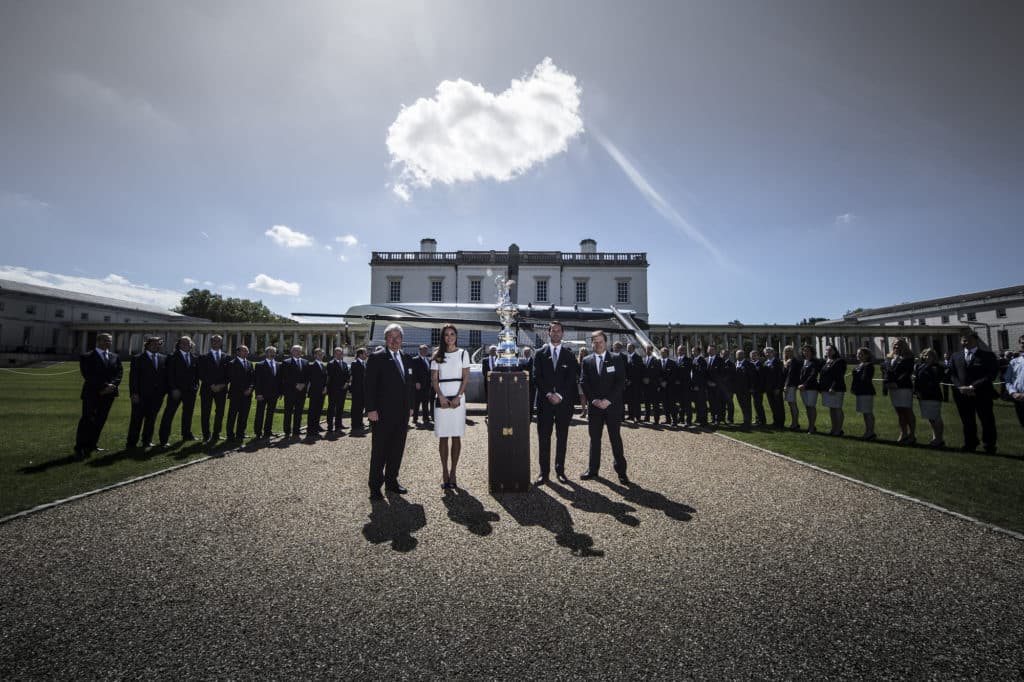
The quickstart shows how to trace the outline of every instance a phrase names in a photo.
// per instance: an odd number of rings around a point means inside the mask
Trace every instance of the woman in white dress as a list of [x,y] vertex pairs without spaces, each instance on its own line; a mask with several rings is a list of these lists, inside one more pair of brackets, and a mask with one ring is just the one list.
[[[468,353],[457,346],[457,331],[454,325],[448,323],[442,328],[440,345],[433,356],[431,364],[431,379],[433,388],[437,396],[434,419],[435,436],[439,439],[439,448],[443,476],[442,489],[453,489],[457,487],[456,471],[461,451],[461,438],[464,434],[466,421],[466,406],[463,398],[469,383],[470,358]],[[449,470],[449,438],[451,442],[451,466]]]

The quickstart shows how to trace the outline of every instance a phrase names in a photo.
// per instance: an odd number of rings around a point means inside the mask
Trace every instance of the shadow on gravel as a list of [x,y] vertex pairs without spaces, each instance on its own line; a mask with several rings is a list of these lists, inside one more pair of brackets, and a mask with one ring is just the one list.
[[419,504],[409,504],[401,496],[389,494],[386,500],[373,501],[368,523],[364,525],[362,532],[367,541],[374,544],[391,543],[391,547],[394,551],[407,552],[414,550],[418,544],[418,540],[411,534],[425,527],[426,519],[424,507]]
[[573,507],[585,512],[607,514],[611,516],[617,521],[625,525],[633,527],[640,525],[640,520],[631,514],[636,508],[620,502],[616,502],[601,494],[570,481],[567,488],[553,482],[549,482],[549,488],[565,499],[569,500]]
[[661,493],[643,488],[635,483],[625,486],[617,484],[607,479],[599,478],[599,481],[620,495],[626,500],[637,505],[664,512],[667,517],[680,521],[690,521],[697,510],[688,505],[671,500]]
[[473,534],[481,537],[489,535],[493,532],[492,522],[499,522],[500,516],[495,512],[487,511],[479,500],[463,489],[446,490],[442,500],[448,512],[449,519],[456,523],[464,526]]
[[546,493],[536,488],[531,488],[527,493],[496,494],[492,496],[520,526],[540,526],[554,535],[557,544],[570,550],[572,556],[587,557],[603,557],[605,552],[594,548],[594,539],[589,535],[575,532],[571,515],[565,506]]

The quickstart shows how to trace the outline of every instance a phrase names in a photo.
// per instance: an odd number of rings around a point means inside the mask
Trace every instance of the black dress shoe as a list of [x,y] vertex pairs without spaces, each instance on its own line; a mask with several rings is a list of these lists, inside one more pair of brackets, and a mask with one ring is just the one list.
[[385,490],[402,495],[406,494],[408,491],[406,488],[397,483],[392,484],[385,485]]
[[597,474],[587,470],[580,475],[580,480],[589,480],[597,478]]
[[631,482],[625,474],[621,474],[618,476],[620,484],[626,486],[630,485]]
[[192,434],[188,434],[182,437],[183,442],[184,441],[195,441],[198,439]]
[[569,480],[563,472],[556,473],[556,477],[559,483],[564,484],[568,484]]
[[375,489],[370,491],[369,499],[375,501],[383,500],[384,496],[379,489]]
[[543,485],[549,482],[548,476],[544,475],[540,475],[534,482],[534,485],[537,486]]

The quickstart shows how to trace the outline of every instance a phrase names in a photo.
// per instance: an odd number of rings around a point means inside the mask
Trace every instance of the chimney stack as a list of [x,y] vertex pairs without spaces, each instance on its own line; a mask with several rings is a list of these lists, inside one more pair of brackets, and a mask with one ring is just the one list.
[[423,238],[420,242],[420,253],[435,253],[437,243],[435,239],[431,238]]
[[587,237],[580,242],[580,252],[586,254],[596,254],[596,241]]

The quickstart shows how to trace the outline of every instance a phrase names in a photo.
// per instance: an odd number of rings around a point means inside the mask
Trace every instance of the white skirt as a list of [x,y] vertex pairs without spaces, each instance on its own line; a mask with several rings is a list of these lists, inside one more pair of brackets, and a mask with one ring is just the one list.
[[941,418],[941,401],[935,400],[924,400],[919,400],[920,416],[924,419],[931,421],[936,420]]
[[845,394],[844,392],[827,391],[821,393],[821,398],[823,407],[830,408],[842,408]]
[[913,391],[909,388],[899,388],[897,389],[891,389],[889,392],[890,398],[893,408],[912,408],[913,402]]
[[437,438],[460,437],[464,435],[466,423],[466,405],[465,396],[463,396],[458,407],[452,408],[441,408],[435,404],[434,415],[434,433]]
[[862,414],[873,414],[873,407],[874,395],[856,395],[856,412]]
[[817,402],[818,392],[817,390],[804,390],[802,393],[804,406],[807,407],[815,407]]
[[795,386],[790,386],[785,389],[785,401],[789,403],[796,403],[797,399],[796,394],[797,390]]

